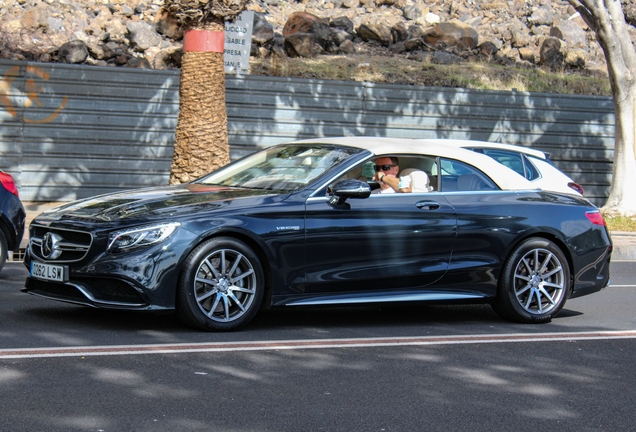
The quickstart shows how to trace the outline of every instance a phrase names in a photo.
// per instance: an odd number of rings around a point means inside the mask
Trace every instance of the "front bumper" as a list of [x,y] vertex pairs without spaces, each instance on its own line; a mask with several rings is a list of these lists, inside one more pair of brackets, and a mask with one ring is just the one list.
[[107,254],[103,252],[106,248],[105,242],[100,240],[100,236],[95,236],[89,250],[81,260],[68,262],[46,261],[32,251],[33,243],[29,244],[25,253],[24,264],[30,269],[32,261],[43,262],[65,267],[65,282],[48,280],[31,276],[27,277],[22,292],[59,301],[107,309],[148,310],[174,309],[176,292],[182,261],[188,255],[190,245],[194,243],[194,236],[188,230],[180,229],[170,238],[163,243],[122,254]]

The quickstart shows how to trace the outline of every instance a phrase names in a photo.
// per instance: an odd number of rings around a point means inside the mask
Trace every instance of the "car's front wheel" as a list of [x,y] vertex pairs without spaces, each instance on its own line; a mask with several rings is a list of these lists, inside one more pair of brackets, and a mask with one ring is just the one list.
[[498,294],[494,308],[496,312],[508,319],[523,323],[542,323],[549,322],[563,307],[569,294],[570,284],[570,272],[567,259],[559,247],[552,241],[542,238],[531,238],[524,241],[514,249],[504,265],[499,283]]
[[186,260],[178,285],[176,304],[177,315],[186,325],[205,330],[233,330],[248,323],[257,312],[263,299],[264,287],[264,276],[258,257],[249,247],[242,242],[228,237],[221,237],[208,240],[193,250]]

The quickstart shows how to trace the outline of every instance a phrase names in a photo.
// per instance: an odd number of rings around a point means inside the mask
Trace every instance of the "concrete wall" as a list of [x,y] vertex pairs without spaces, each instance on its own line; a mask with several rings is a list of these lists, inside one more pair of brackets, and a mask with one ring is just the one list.
[[[504,92],[251,76],[240,77],[228,75],[226,79],[229,138],[232,160],[260,148],[285,141],[318,136],[362,135],[423,138],[462,138],[526,145],[549,152],[557,166],[585,187],[587,196],[600,206],[607,197],[611,178],[614,138],[614,118],[612,98],[514,92]],[[167,184],[178,113],[179,72],[53,64],[0,61],[0,168],[13,174],[18,182],[22,201],[64,201],[134,187]]]

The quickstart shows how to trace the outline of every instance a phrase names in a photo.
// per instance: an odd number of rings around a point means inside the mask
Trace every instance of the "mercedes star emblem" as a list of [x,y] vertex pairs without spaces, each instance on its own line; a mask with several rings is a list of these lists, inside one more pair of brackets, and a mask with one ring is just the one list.
[[62,251],[59,247],[58,243],[64,239],[59,235],[54,233],[48,232],[43,236],[41,244],[41,253],[44,258],[53,260],[59,258],[62,253]]

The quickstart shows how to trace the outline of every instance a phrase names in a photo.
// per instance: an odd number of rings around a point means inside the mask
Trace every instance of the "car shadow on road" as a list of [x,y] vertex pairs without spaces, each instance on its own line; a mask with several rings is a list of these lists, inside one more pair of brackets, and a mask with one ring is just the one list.
[[[257,315],[244,329],[248,331],[262,331],[292,329],[302,329],[307,327],[340,328],[419,326],[437,324],[455,324],[462,325],[479,323],[484,325],[500,323],[502,319],[487,305],[463,305],[459,306],[435,305],[407,306],[348,307],[281,308],[260,311]],[[174,332],[193,331],[180,322],[172,311],[129,311],[103,310],[74,305],[56,303],[49,307],[41,305],[20,311],[28,318],[28,322],[59,328],[69,327],[75,329],[132,332],[148,329],[157,331]]]
[[148,329],[159,331],[177,332],[187,330],[180,322],[172,311],[130,311],[104,310],[78,305],[66,305],[61,309],[57,304],[56,307],[46,307],[42,306],[25,310],[24,314],[34,321],[47,323],[58,328],[70,327],[83,330],[94,329],[123,332],[129,331],[133,332]]
[[[237,332],[229,333],[234,335],[241,334],[245,336],[256,333],[279,332],[293,331],[293,333],[319,329],[331,331],[339,330],[382,329],[416,329],[421,332],[423,327],[434,329],[440,326],[452,326],[453,331],[464,332],[467,328],[487,330],[493,327],[506,327],[513,326],[526,331],[539,331],[537,326],[512,323],[499,317],[488,304],[476,305],[420,305],[335,307],[281,308],[260,311],[248,325]],[[172,311],[129,311],[103,310],[74,305],[62,305],[58,303],[51,307],[41,305],[21,311],[32,325],[45,326],[59,330],[65,329],[126,333],[152,332],[178,334],[206,333],[191,329],[182,324]],[[583,315],[584,313],[564,308],[553,322],[565,318]]]
[[391,305],[387,306],[369,306],[316,308],[276,309],[261,312],[250,325],[274,328],[308,326],[339,327],[366,327],[375,325],[384,327],[450,323],[462,324],[469,323],[493,323],[501,321],[500,317],[495,313],[489,305],[403,305],[396,306]]

